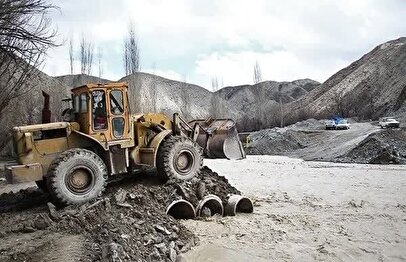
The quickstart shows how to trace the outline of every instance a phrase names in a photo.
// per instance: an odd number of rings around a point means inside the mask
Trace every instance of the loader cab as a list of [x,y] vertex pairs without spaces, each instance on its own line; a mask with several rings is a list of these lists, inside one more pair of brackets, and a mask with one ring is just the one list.
[[91,136],[101,142],[109,143],[130,139],[129,114],[127,87],[127,83],[112,83],[110,84],[89,84],[72,89],[72,95],[74,115],[75,121],[79,123],[81,132]]

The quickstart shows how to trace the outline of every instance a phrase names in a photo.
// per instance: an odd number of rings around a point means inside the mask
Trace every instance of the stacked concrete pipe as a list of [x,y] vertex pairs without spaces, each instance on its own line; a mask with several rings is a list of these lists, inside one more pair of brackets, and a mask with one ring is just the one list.
[[210,217],[216,214],[230,216],[234,216],[238,213],[253,213],[253,205],[252,201],[248,198],[240,195],[230,195],[226,205],[224,209],[221,199],[215,195],[207,195],[201,200],[199,202],[196,208],[189,202],[183,199],[173,201],[168,207],[166,211],[167,214],[170,215],[176,219],[193,219],[197,216],[201,217],[201,216],[205,215],[203,211],[205,209],[210,210]]
[[203,215],[202,213],[203,209],[207,208],[210,212],[210,216],[212,216],[216,214],[223,216],[224,210],[223,205],[221,200],[218,196],[214,195],[207,195],[200,201],[196,209],[196,216],[200,216],[199,217]]
[[166,214],[170,215],[176,219],[193,219],[196,217],[196,213],[195,209],[191,203],[185,200],[181,199],[182,200],[176,200],[171,203],[168,207],[166,211]]
[[225,208],[225,215],[230,216],[235,216],[237,212],[238,213],[252,213],[253,211],[253,205],[252,201],[248,198],[240,195],[231,195],[228,199],[228,201]]

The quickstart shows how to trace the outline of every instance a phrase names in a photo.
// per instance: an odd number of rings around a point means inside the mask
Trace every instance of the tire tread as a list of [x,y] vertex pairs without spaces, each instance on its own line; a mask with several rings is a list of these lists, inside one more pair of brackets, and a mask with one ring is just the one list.
[[58,178],[58,174],[59,170],[58,169],[61,163],[66,162],[74,156],[78,155],[95,162],[100,162],[102,170],[103,178],[102,176],[103,182],[102,187],[99,194],[100,196],[104,190],[107,184],[107,180],[108,174],[106,166],[99,156],[91,151],[86,149],[77,148],[73,148],[61,153],[58,157],[54,159],[49,167],[47,174],[47,186],[52,200],[58,205],[67,206],[65,205],[74,204],[70,200],[66,199],[61,191],[54,181]]
[[194,147],[198,150],[200,157],[199,161],[200,161],[198,170],[196,172],[196,176],[200,174],[203,164],[203,149],[194,141],[186,137],[180,136],[170,136],[164,140],[158,150],[157,159],[157,172],[161,179],[165,181],[172,178],[173,174],[172,175],[172,170],[170,166],[172,159],[170,159],[171,151],[177,147],[186,143]]

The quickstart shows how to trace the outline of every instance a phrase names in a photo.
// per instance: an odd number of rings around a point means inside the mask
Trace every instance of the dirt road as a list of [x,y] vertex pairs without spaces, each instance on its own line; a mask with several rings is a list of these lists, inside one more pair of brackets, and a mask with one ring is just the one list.
[[312,134],[312,141],[305,148],[294,151],[288,156],[310,160],[315,160],[334,161],[338,157],[346,154],[369,135],[380,130],[380,128],[369,123],[354,123],[349,130],[321,130]]
[[301,160],[275,156],[249,156],[245,161],[207,160],[207,165],[220,174],[224,175],[229,179],[230,183],[255,200],[255,214],[242,215],[213,219],[206,221],[190,220],[183,223],[200,237],[201,244],[184,256],[189,261],[267,261],[271,260],[304,261],[406,261],[406,166],[394,166],[343,164],[316,162],[306,162]]
[[307,160],[328,161],[334,161],[339,157],[346,154],[354,148],[369,135],[380,130],[380,128],[369,123],[352,123],[350,130],[326,130],[322,121],[314,120],[310,122],[303,122],[283,128],[276,128],[258,131],[251,135],[252,142],[248,150],[249,154],[262,155],[283,155]]

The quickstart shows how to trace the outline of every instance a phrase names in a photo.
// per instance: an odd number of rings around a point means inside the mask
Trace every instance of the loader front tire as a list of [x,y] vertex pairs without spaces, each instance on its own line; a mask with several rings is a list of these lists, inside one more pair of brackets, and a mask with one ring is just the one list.
[[93,152],[85,149],[70,149],[60,154],[52,163],[49,168],[47,175],[47,185],[51,198],[56,205],[65,206],[71,204],[79,204],[96,198],[101,195],[105,187],[107,178],[107,170],[106,166],[100,157]]
[[158,149],[157,158],[157,171],[161,179],[165,181],[169,179],[182,180],[190,180],[201,172],[203,162],[202,149],[196,142],[186,137],[178,136],[170,136],[163,141]]

